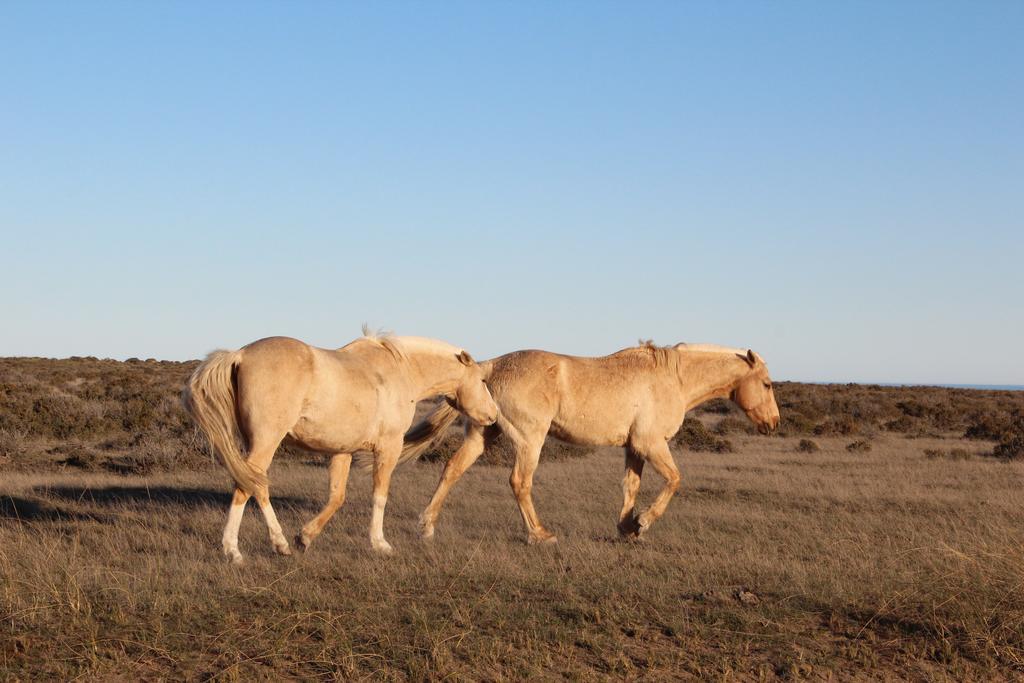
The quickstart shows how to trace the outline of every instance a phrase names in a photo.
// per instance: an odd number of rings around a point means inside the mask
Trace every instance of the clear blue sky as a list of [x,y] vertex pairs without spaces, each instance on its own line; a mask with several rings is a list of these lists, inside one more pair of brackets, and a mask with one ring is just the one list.
[[651,3],[13,2],[0,3],[0,223],[3,271],[0,301],[0,355],[190,358],[273,334],[288,334],[322,346],[341,345],[357,335],[361,323],[450,340],[482,358],[529,346],[587,355],[608,353],[643,338],[749,346],[762,353],[779,379],[1024,384],[1024,2],[655,2]]

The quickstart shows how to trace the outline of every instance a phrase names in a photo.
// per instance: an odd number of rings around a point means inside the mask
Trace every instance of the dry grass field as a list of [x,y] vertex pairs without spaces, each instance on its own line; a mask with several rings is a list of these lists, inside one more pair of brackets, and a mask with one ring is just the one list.
[[[725,405],[712,405],[693,418],[673,446],[684,477],[680,494],[641,543],[622,542],[615,535],[623,460],[613,448],[586,453],[552,445],[537,474],[535,495],[540,516],[561,539],[555,547],[527,547],[504,467],[480,463],[463,478],[447,503],[432,544],[419,541],[415,522],[440,473],[440,462],[412,463],[396,472],[385,526],[398,554],[382,559],[368,549],[369,479],[353,473],[346,504],[306,555],[274,556],[261,517],[251,509],[241,527],[246,566],[231,567],[218,552],[229,488],[225,474],[211,465],[177,407],[175,394],[191,364],[0,359],[0,679],[371,679],[418,680],[620,679],[1015,680],[1024,675],[1024,463],[1013,459],[1014,411],[1024,408],[1024,393],[777,384],[786,432],[773,438],[753,436]],[[270,472],[280,522],[290,535],[320,507],[326,490],[326,469],[308,454],[286,451]],[[661,480],[647,472],[640,498],[649,501]],[[1001,439],[1004,458],[990,456]]]

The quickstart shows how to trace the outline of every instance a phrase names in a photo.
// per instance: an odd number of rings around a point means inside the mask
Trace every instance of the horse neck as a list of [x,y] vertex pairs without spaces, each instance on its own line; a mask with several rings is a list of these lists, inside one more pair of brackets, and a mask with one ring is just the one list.
[[421,352],[411,353],[407,357],[410,369],[410,375],[418,401],[437,395],[454,393],[461,382],[465,368],[456,358],[454,353],[440,353]]
[[681,379],[687,399],[687,411],[714,398],[727,398],[749,370],[749,366],[730,352],[723,353],[711,352],[683,352],[683,359],[681,365]]

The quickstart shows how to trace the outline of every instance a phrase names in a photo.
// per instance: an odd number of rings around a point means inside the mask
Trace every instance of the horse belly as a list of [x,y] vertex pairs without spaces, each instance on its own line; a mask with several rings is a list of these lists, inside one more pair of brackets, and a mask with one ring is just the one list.
[[624,445],[628,438],[633,418],[632,411],[618,410],[607,410],[608,406],[598,406],[578,405],[560,411],[551,424],[550,433],[557,438],[577,444],[598,446],[609,445]]
[[361,386],[361,381],[340,383],[328,382],[315,382],[305,402],[299,419],[291,431],[290,436],[304,446],[315,450],[331,452],[346,452],[369,448],[374,445],[373,440],[379,409],[377,392],[371,386]]

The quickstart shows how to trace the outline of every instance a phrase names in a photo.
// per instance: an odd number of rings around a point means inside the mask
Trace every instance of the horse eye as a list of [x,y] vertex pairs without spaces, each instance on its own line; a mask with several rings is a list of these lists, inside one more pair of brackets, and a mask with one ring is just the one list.
[[771,383],[765,383],[764,386],[765,388],[770,390],[772,387]]

